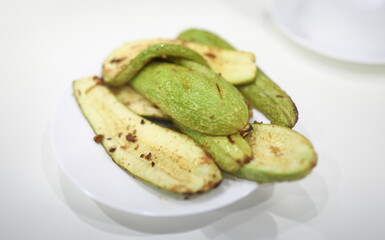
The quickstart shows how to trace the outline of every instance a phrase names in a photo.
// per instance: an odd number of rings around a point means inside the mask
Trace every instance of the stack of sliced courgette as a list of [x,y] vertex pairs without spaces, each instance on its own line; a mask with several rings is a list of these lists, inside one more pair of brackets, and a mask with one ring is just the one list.
[[[221,170],[242,178],[261,183],[268,182],[297,180],[308,175],[316,164],[317,157],[312,145],[305,137],[291,129],[298,120],[297,108],[289,96],[255,65],[255,58],[253,54],[236,50],[228,43],[217,35],[203,30],[191,29],[180,34],[176,40],[162,39],[154,39],[138,41],[125,44],[111,53],[103,64],[103,78],[89,77],[75,81],[73,85],[75,96],[83,113],[93,128],[96,135],[94,141],[102,144],[115,163],[132,175],[155,186],[168,191],[184,194],[191,194],[204,192],[218,185],[222,179]],[[249,123],[252,106],[260,111],[270,120],[272,124]],[[162,127],[150,121],[151,118],[162,119],[171,122],[179,131]]]

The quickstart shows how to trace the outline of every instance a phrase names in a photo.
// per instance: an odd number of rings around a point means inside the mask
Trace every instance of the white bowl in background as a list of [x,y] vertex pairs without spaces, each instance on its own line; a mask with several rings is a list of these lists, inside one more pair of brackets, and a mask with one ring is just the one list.
[[385,0],[271,0],[270,5],[270,9],[272,17],[277,26],[290,38],[295,42],[311,50],[327,56],[341,60],[352,62],[368,64],[385,64]]

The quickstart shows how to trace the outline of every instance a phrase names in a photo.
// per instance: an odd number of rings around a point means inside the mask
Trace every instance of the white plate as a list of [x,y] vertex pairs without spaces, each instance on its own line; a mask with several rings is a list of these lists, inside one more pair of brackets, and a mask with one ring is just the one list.
[[226,176],[220,186],[210,192],[196,196],[186,200],[182,196],[161,191],[132,177],[115,164],[105,151],[101,145],[97,144],[93,141],[94,133],[87,121],[82,114],[72,93],[72,89],[69,88],[57,106],[52,122],[51,129],[51,135],[55,154],[60,166],[65,174],[72,182],[89,196],[98,202],[119,210],[135,214],[156,217],[169,217],[189,215],[201,213],[220,208],[235,202],[243,198],[259,187],[256,183],[244,180],[234,178],[230,176]]
[[368,64],[385,64],[385,0],[282,0],[272,0],[270,6],[271,14],[277,26],[290,38],[295,42],[311,50],[330,57],[345,61]]

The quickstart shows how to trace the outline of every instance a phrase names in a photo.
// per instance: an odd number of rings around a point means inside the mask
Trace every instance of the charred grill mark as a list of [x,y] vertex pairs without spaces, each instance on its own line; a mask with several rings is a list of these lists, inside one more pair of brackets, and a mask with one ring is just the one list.
[[200,158],[201,159],[201,163],[204,164],[210,164],[214,161],[212,161],[213,157],[212,156],[209,152],[205,151],[204,152],[205,155]]
[[236,142],[232,139],[231,135],[228,135],[227,138],[231,144],[234,144]]
[[277,98],[284,98],[284,96],[280,95],[276,95]]
[[205,151],[204,152],[206,156],[206,157],[211,158],[212,158],[211,154],[209,152]]
[[137,137],[134,135],[130,133],[129,132],[126,136],[126,140],[130,142],[136,142],[137,141]]
[[93,79],[98,81],[95,83],[96,84],[88,88],[85,92],[85,94],[87,94],[97,86],[100,85],[105,85],[105,84],[102,78],[99,78],[95,76],[94,75]]
[[111,64],[116,63],[118,63],[126,59],[126,57],[122,57],[124,58],[115,58],[110,61]]
[[247,164],[255,158],[253,156],[249,156],[244,159],[244,163]]
[[216,55],[212,53],[204,53],[204,55],[210,58],[214,58],[212,59],[216,58]]
[[145,156],[145,159],[150,160],[151,160],[152,155],[151,152],[149,153]]
[[100,134],[97,135],[93,137],[95,138],[93,138],[95,142],[99,144],[100,143],[103,141],[104,137],[104,135]]
[[111,148],[110,147],[109,152],[115,152],[116,148]]
[[243,138],[247,136],[253,129],[252,125],[248,124],[248,127],[245,129],[240,130],[239,132],[240,134]]
[[94,85],[88,88],[85,92],[87,94],[97,86],[99,85],[97,84]]
[[221,98],[223,98],[222,94],[221,89],[217,83],[216,82],[216,87],[219,94]]

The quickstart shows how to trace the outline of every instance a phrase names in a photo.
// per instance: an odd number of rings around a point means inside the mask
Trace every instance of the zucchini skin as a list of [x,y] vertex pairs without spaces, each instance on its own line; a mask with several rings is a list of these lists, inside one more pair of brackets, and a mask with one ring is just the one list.
[[77,80],[73,83],[74,95],[82,112],[95,132],[95,142],[102,144],[106,151],[116,164],[132,175],[163,190],[183,194],[191,194],[205,192],[217,186],[222,180],[221,173],[211,158],[188,137],[180,133],[159,126],[135,114],[119,101],[100,79],[91,77]]
[[[298,111],[295,104],[285,91],[284,91],[275,83],[260,69],[258,69],[255,81],[247,84],[237,86],[238,89],[247,100],[258,110],[262,113],[270,120],[272,124],[293,128],[298,120]],[[179,34],[178,39],[189,41],[230,50],[236,50],[231,44],[217,35],[208,31],[197,29],[190,29]]]
[[[213,136],[200,133],[183,126],[174,123],[177,128],[183,133],[192,138],[200,147],[211,155],[218,166],[221,170],[231,173],[236,171],[253,158],[252,151],[249,144],[247,142],[239,133],[226,136]],[[169,120],[171,119],[157,108],[148,100],[128,86],[121,86],[123,87],[113,88],[112,91],[114,94],[125,106],[139,115],[146,117],[155,117],[164,120]]]
[[294,127],[298,120],[298,112],[297,107],[285,91],[284,91],[276,84],[259,68],[256,78],[255,82],[250,84],[237,86],[238,89],[242,94],[254,107],[265,115],[270,121],[273,124],[282,126],[292,128]]
[[276,125],[256,123],[252,124],[253,130],[245,139],[250,145],[253,151],[254,159],[234,173],[235,176],[260,183],[272,182],[291,181],[301,179],[308,175],[317,164],[317,155],[310,141],[299,133],[289,128]]
[[181,131],[183,133],[192,138],[201,148],[209,153],[212,157],[220,169],[226,172],[230,173],[234,173],[246,164],[250,162],[253,158],[253,154],[250,146],[246,140],[239,134],[234,134],[226,136],[212,136],[203,134],[179,125],[177,125]]
[[[125,84],[131,80],[145,65],[155,58],[160,58],[175,57],[184,58],[200,63],[200,64],[208,66],[208,64],[204,58],[201,55],[190,49],[181,45],[172,44],[168,43],[156,43],[158,44],[151,45],[145,48],[126,64],[120,66],[118,71],[113,75],[108,73],[112,70],[106,67],[106,62],[103,66],[103,75],[104,81],[113,86],[120,86]],[[113,64],[116,62],[118,63],[122,60],[114,58],[107,64]]]
[[197,29],[189,29],[185,31],[184,31],[178,35],[177,39],[194,42],[206,45],[220,48],[230,50],[236,50],[231,44],[217,35],[211,32],[205,30]]
[[130,82],[132,87],[152,102],[179,124],[187,127],[198,132],[210,135],[230,135],[236,133],[241,130],[248,124],[249,114],[248,108],[242,96],[235,87],[216,74],[209,76],[193,70],[170,63],[160,62],[152,62],[144,67]]

